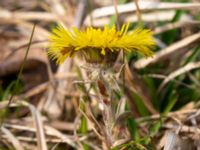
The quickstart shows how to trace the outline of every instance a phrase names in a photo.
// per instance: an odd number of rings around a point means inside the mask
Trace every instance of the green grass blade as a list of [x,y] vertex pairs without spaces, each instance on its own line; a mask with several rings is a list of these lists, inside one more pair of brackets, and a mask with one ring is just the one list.
[[[20,70],[18,74],[17,78],[13,86],[14,87],[13,92],[13,93],[10,98],[8,103],[7,107],[8,109],[9,105],[13,102],[12,101],[14,94],[16,94],[18,91],[19,84],[20,82],[20,78],[22,74],[25,64],[27,59],[28,53],[29,52],[33,37],[36,25],[36,22],[33,27],[31,35],[29,41],[27,49],[25,55],[23,62],[20,68]],[[1,127],[4,121],[4,117],[1,117],[1,121],[0,126]]]
[[[27,60],[28,52],[29,52],[33,37],[36,25],[36,23],[35,23],[32,30],[28,45],[25,55],[23,62],[20,68],[20,70],[18,74],[17,79],[14,86],[14,92],[18,90],[17,89],[19,85],[20,78],[22,74],[25,64]],[[12,101],[13,95],[16,93],[14,93],[9,100],[8,107]]]
[[189,63],[190,62],[195,61],[195,60],[200,54],[200,46],[197,46],[193,51],[191,55],[187,58],[183,65],[185,65]]

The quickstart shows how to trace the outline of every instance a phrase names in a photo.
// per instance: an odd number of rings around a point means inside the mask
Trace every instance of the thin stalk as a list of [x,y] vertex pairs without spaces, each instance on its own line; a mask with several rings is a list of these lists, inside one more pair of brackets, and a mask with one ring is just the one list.
[[[35,31],[36,23],[35,23],[32,30],[28,45],[25,55],[22,65],[21,64],[20,70],[18,74],[17,79],[13,86],[14,86],[13,90],[14,92],[9,99],[9,101],[7,105],[7,109],[9,107],[12,102],[14,94],[16,94],[17,88],[18,88],[20,79],[26,62],[27,61],[28,53],[30,49],[31,43],[32,45],[33,36]],[[3,117],[0,122],[0,127],[2,127],[4,121],[4,117]]]

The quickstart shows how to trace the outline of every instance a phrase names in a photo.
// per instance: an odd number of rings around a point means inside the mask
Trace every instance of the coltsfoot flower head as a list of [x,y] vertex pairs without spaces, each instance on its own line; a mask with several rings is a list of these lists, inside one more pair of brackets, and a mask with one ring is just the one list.
[[90,27],[85,30],[86,31],[81,31],[75,28],[73,28],[70,30],[65,29],[64,27],[60,25],[53,29],[52,33],[50,36],[50,43],[48,52],[51,57],[56,60],[58,64],[62,63],[65,59],[69,57],[73,57],[77,53],[82,53],[88,62],[93,62],[98,63],[105,62],[114,61],[118,54],[121,49],[125,52],[137,52],[142,54],[146,56],[150,56],[154,53],[150,50],[155,46],[155,43],[152,36],[151,30],[138,28],[128,33],[127,33],[129,25],[123,25],[120,31],[117,31],[115,26],[110,27],[106,26],[102,29],[97,29]]

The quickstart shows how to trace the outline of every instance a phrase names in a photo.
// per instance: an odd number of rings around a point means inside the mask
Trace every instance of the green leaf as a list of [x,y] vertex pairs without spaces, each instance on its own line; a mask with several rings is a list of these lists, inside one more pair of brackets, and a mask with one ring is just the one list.
[[171,93],[169,97],[169,102],[165,108],[165,110],[163,112],[164,115],[171,111],[175,104],[176,104],[177,100],[178,100],[177,95],[175,91],[172,91],[172,95]]
[[137,107],[139,112],[142,116],[146,116],[149,115],[149,111],[148,110],[144,104],[140,96],[135,93],[132,93],[133,99]]
[[[83,115],[81,118],[81,124],[79,129],[79,133],[83,134],[87,134],[88,133],[87,120]],[[81,100],[80,102],[80,106],[79,106],[82,111],[84,112],[85,110],[85,105]],[[84,150],[89,150],[90,148],[87,144],[83,144],[83,146]]]
[[136,140],[136,141],[140,139],[140,138],[137,127],[137,123],[133,118],[129,118],[127,121],[127,125],[132,138],[132,139]]
[[146,84],[151,95],[152,101],[153,104],[156,109],[159,109],[159,101],[156,94],[156,89],[154,81],[152,78],[145,76],[143,78]]
[[[176,38],[177,32],[179,30],[175,29],[171,29],[173,30],[170,30],[162,34],[162,37],[163,41],[167,44],[172,44],[170,43],[174,42],[175,38]],[[175,15],[171,21],[173,23],[179,21],[181,17],[184,13],[184,11],[182,10],[177,10]]]
[[183,65],[183,66],[189,63],[190,62],[191,62],[195,61],[200,54],[200,46],[197,46],[193,51],[191,55],[186,59]]

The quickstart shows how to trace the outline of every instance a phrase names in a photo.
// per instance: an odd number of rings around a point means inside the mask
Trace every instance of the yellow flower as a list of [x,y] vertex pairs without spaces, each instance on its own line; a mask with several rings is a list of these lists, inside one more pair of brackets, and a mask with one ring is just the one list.
[[138,28],[129,33],[127,33],[128,28],[130,24],[123,25],[120,31],[117,31],[115,25],[111,28],[105,26],[103,30],[90,27],[85,30],[86,31],[81,31],[73,27],[72,30],[67,30],[60,25],[58,27],[54,28],[52,32],[53,32],[50,36],[50,43],[48,53],[52,58],[57,60],[57,63],[62,63],[66,58],[74,56],[78,52],[87,53],[92,50],[98,51],[101,56],[105,56],[108,54],[115,52],[119,52],[121,49],[126,52],[132,52],[132,51],[140,53],[146,56],[150,56],[154,53],[150,50],[154,47],[155,43],[152,37],[152,33],[151,30]]

